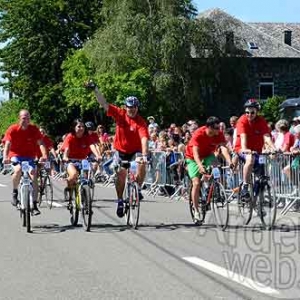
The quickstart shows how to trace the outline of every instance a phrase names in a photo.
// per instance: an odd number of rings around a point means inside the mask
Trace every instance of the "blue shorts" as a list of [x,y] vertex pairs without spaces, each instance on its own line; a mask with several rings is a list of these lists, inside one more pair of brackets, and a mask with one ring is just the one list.
[[34,161],[34,158],[25,157],[19,156],[13,156],[15,157],[11,157],[11,161],[13,165],[17,165],[17,164],[22,162],[24,161],[28,161],[31,168],[34,169],[36,168],[36,165]]
[[[254,154],[253,153],[254,157],[253,172],[258,175],[264,175],[264,165],[259,163],[259,154]],[[244,163],[245,163],[247,154],[238,154],[239,159]]]

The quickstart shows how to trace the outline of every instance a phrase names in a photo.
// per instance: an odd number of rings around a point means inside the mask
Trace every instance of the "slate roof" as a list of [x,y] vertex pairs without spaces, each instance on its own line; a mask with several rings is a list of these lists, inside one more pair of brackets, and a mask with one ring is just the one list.
[[[250,23],[244,22],[238,19],[218,8],[207,10],[201,13],[197,17],[198,19],[205,18],[210,20],[217,24],[226,31],[233,31],[235,39],[239,41],[239,46],[245,51],[247,56],[252,57],[279,58],[300,58],[300,23]],[[284,29],[292,30],[292,46],[285,44],[283,40]],[[248,45],[249,41],[255,43],[259,48],[251,50]]]

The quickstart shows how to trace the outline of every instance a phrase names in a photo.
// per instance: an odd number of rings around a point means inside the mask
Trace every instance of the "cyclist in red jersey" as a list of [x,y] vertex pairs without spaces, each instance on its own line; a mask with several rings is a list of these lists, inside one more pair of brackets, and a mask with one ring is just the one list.
[[36,167],[34,164],[34,160],[36,157],[36,147],[39,146],[41,153],[40,161],[46,161],[48,157],[46,148],[43,143],[43,138],[37,126],[30,123],[30,113],[26,110],[21,110],[19,114],[19,123],[11,125],[7,130],[5,134],[5,143],[3,155],[3,163],[7,164],[11,162],[15,165],[13,165],[14,172],[12,176],[13,190],[13,194],[12,205],[15,206],[18,204],[18,187],[21,176],[21,165],[16,163],[28,160],[31,168],[30,174],[33,182],[33,200],[34,204],[33,213],[34,215],[41,214],[37,207],[37,194],[38,188]]
[[241,191],[241,195],[243,199],[250,199],[249,186],[250,180],[250,176],[255,162],[258,163],[258,157],[251,154],[253,150],[254,152],[262,153],[264,145],[267,145],[268,149],[272,151],[277,151],[273,143],[267,121],[263,117],[258,115],[260,108],[260,104],[254,99],[250,99],[244,104],[245,112],[238,120],[236,126],[236,132],[237,136],[234,150],[245,163],[243,170],[243,186]]
[[75,161],[86,159],[91,151],[95,156],[95,160],[100,160],[99,154],[91,138],[86,132],[86,128],[84,122],[80,119],[76,119],[73,123],[72,130],[65,138],[62,146],[63,156],[63,161],[67,162],[67,171],[68,175],[67,180],[67,186],[70,187],[75,185],[77,181],[78,177],[78,172],[74,164]]
[[[149,138],[147,122],[138,114],[139,106],[139,101],[136,97],[132,96],[126,98],[124,103],[127,108],[123,109],[108,103],[95,84],[90,82],[86,86],[94,90],[97,100],[107,113],[107,115],[113,117],[116,123],[116,131],[114,141],[114,148],[118,153],[120,159],[130,161],[134,159],[137,153],[141,153],[142,155],[139,162],[140,162],[137,166],[137,181],[141,187],[144,180],[146,172],[145,162],[147,162],[148,152],[148,140]],[[117,173],[116,190],[118,199],[117,214],[119,217],[123,217],[124,213],[124,207],[123,194],[125,186],[126,176],[129,165],[122,165],[121,170]],[[143,197],[139,191],[139,195],[140,201]]]
[[188,174],[192,182],[192,188],[191,195],[194,208],[195,211],[194,220],[197,224],[200,220],[200,215],[198,207],[199,197],[201,185],[201,176],[207,172],[205,168],[213,164],[216,159],[215,153],[219,154],[218,151],[222,154],[227,162],[230,166],[232,165],[231,158],[228,150],[225,145],[225,139],[224,135],[220,130],[219,126],[220,122],[217,117],[212,116],[207,119],[206,125],[199,128],[194,132],[191,139],[187,145],[185,154]]

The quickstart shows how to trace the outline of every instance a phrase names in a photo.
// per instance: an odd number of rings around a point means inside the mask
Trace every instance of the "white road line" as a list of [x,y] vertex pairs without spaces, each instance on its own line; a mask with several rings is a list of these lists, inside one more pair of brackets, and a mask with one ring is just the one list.
[[[61,204],[53,201],[52,204],[53,207],[62,207],[65,206]],[[49,206],[50,204],[50,202],[48,201]]]
[[184,260],[208,270],[214,273],[222,276],[226,278],[242,285],[246,287],[261,293],[268,294],[279,295],[278,291],[262,284],[251,279],[238,274],[214,264],[196,257],[183,257]]
[[7,185],[0,184],[0,187],[7,187]]

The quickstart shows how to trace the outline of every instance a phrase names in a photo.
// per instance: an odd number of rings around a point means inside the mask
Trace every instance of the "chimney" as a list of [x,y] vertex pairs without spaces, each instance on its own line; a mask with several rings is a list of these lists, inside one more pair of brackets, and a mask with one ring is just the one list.
[[227,31],[225,34],[226,41],[225,42],[225,46],[226,52],[231,52],[234,48],[234,35],[233,31]]
[[291,46],[292,42],[292,31],[290,30],[284,30],[284,43],[290,46]]

